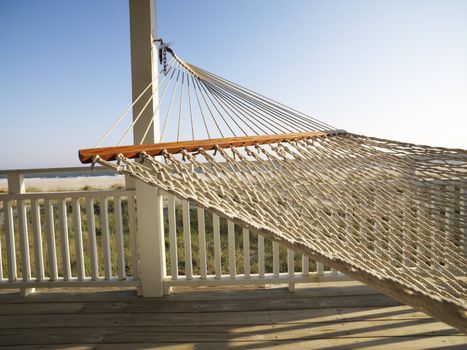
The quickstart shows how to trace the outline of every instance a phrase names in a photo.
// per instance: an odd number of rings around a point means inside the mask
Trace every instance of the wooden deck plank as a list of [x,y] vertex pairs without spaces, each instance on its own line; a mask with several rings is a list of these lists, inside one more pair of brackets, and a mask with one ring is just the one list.
[[45,345],[47,346],[36,345],[7,347],[16,350],[39,350],[50,349],[85,350],[121,350],[134,349],[149,350],[153,349],[172,350],[186,350],[201,349],[208,350],[231,349],[237,349],[241,350],[274,348],[279,350],[312,349],[320,349],[325,350],[330,349],[351,350],[362,348],[370,350],[376,350],[399,349],[403,350],[426,349],[465,350],[465,343],[457,339],[446,341],[444,337],[417,338],[415,337],[400,337],[396,338],[361,338],[347,339],[339,338],[331,341],[327,339],[307,340],[303,341],[287,342],[276,341],[260,343],[261,342],[243,342],[231,341],[227,347],[225,342],[199,342],[195,344],[187,343],[131,343],[109,344],[90,344],[82,345],[78,344],[56,345]]
[[286,298],[268,299],[260,301],[256,300],[226,300],[222,302],[214,300],[202,300],[197,302],[180,300],[174,301],[163,299],[152,299],[145,302],[132,303],[127,301],[121,302],[93,302],[77,303],[71,302],[53,303],[49,302],[29,304],[20,303],[16,304],[11,303],[2,305],[0,315],[31,314],[41,313],[45,314],[78,312],[95,314],[100,313],[153,313],[190,312],[197,313],[201,312],[264,311],[339,308],[352,308],[364,305],[370,307],[379,307],[400,305],[399,303],[383,295],[355,295],[351,296],[315,297],[298,299]]
[[0,345],[33,345],[81,343],[132,343],[145,342],[150,343],[183,342],[187,343],[208,342],[252,342],[295,341],[346,338],[352,339],[359,338],[371,338],[426,337],[443,336],[447,338],[461,338],[454,341],[463,340],[467,346],[467,337],[448,326],[432,320],[418,320],[416,321],[388,321],[377,323],[365,321],[359,321],[343,323],[324,323],[311,325],[269,325],[242,327],[220,326],[187,326],[181,327],[173,326],[163,327],[159,326],[139,327],[126,326],[115,328],[100,327],[62,328],[29,329],[26,337],[23,329],[16,329],[0,330]]
[[[274,285],[263,288],[256,286],[227,286],[205,287],[188,287],[176,287],[170,295],[165,297],[165,300],[184,300],[188,301],[211,300],[241,300],[245,299],[252,300],[275,299],[279,297],[286,297],[290,299],[326,296],[379,294],[381,293],[356,281],[296,284],[295,293],[289,293],[287,286]],[[0,304],[10,303],[61,302],[67,302],[71,301],[78,302],[93,302],[102,301],[109,302],[118,301],[145,302],[149,299],[143,299],[135,295],[135,287],[116,287],[112,288],[72,288],[42,289],[26,298],[21,297],[16,290],[9,291],[0,289]]]
[[0,329],[11,329],[20,328],[24,329],[35,328],[76,327],[85,327],[91,324],[97,327],[119,327],[130,324],[134,326],[166,326],[171,324],[179,326],[203,325],[210,326],[235,326],[285,324],[313,324],[323,322],[345,322],[369,320],[373,322],[391,320],[416,320],[431,319],[430,317],[407,306],[381,308],[319,309],[283,311],[237,312],[230,312],[227,318],[224,313],[164,313],[130,314],[126,313],[116,314],[73,314],[72,318],[66,314],[48,314],[45,322],[43,314],[9,315],[0,316]]
[[211,291],[178,289],[174,295],[158,299],[143,299],[135,296],[134,290],[91,291],[66,293],[49,291],[24,298],[4,293],[0,294],[0,347],[11,349],[65,348],[70,349],[125,349],[129,348],[146,349],[193,349],[198,348],[215,349],[228,348],[251,349],[275,347],[281,349],[335,349],[367,348],[372,349],[404,348],[415,349],[432,348],[459,349],[467,347],[467,337],[451,327],[409,307],[398,303],[358,283],[340,282],[336,283],[323,283],[317,288],[297,288],[296,294],[289,294],[285,288]]
[[[76,344],[67,344],[65,349],[69,350],[121,350],[134,349],[149,350],[153,349],[170,350],[186,350],[201,349],[208,350],[231,349],[237,349],[241,350],[274,348],[278,350],[320,349],[325,350],[330,349],[351,350],[362,348],[370,350],[374,350],[401,349],[401,350],[428,349],[465,350],[465,343],[461,341],[450,340],[447,342],[444,337],[417,338],[411,337],[399,337],[397,338],[381,338],[337,339],[331,341],[327,339],[311,340],[307,341],[285,342],[277,341],[264,343],[254,342],[230,342],[226,348],[226,342],[200,342],[195,344],[187,343],[131,343],[109,344],[88,344],[84,345]],[[64,349],[64,345],[49,346],[31,345],[29,346],[20,346],[8,347],[8,349],[21,350],[25,350]]]

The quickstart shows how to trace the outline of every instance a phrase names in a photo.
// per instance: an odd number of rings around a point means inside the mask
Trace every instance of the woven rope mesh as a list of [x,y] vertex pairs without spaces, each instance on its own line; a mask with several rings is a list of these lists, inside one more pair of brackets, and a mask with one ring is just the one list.
[[422,309],[459,328],[466,330],[466,243],[467,151],[419,146],[349,134],[279,144],[217,150],[215,154],[201,150],[183,157],[165,154],[162,160],[148,157],[142,163],[121,157],[118,165],[100,160],[105,165],[225,216],[240,224],[321,261],[398,299]]

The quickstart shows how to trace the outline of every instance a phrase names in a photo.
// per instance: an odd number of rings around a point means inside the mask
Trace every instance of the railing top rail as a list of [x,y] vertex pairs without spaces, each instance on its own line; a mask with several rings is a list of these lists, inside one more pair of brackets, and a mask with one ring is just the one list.
[[125,196],[134,195],[135,191],[133,190],[121,189],[116,190],[103,190],[81,191],[72,191],[50,192],[31,192],[16,194],[0,194],[0,201],[8,200],[43,199],[57,199],[70,198],[93,197],[110,197]]
[[93,169],[88,166],[82,166],[80,167],[71,167],[49,168],[45,168],[23,169],[16,169],[0,170],[0,176],[4,176],[16,174],[21,174],[26,175],[33,174],[37,175],[46,174],[57,174],[78,173],[87,174],[95,172],[109,172],[109,169],[105,167],[97,166]]

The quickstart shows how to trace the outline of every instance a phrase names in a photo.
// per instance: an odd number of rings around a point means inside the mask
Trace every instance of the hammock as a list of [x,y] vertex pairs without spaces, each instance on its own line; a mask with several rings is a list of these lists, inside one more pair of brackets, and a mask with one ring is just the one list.
[[[123,146],[80,150],[80,158],[83,163],[95,162],[135,178],[220,215],[344,273],[398,300],[421,310],[467,333],[466,248],[467,151],[416,145],[356,135],[339,130],[188,63],[173,54],[173,60],[163,68],[164,77],[160,86],[174,86],[160,134],[162,140],[169,119],[177,121],[177,141],[150,145]],[[192,141],[179,141],[183,115],[190,121]],[[200,142],[195,132],[195,125],[203,127],[208,137]],[[212,121],[221,137],[213,138],[213,130],[208,127],[208,116]],[[179,109],[172,109],[174,95],[179,102]],[[167,87],[159,99],[165,99]]]

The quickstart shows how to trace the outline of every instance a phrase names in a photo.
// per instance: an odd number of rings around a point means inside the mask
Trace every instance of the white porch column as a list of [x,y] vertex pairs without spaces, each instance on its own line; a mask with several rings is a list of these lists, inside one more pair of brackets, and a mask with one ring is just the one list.
[[[165,257],[163,219],[163,206],[162,197],[157,189],[138,181],[127,181],[127,186],[136,188],[137,214],[137,230],[140,271],[140,276],[143,286],[139,292],[143,297],[159,297],[163,295],[163,279],[165,275]],[[129,0],[130,12],[131,67],[132,75],[132,95],[134,101],[153,79],[153,91],[158,85],[158,76],[157,49],[153,41],[156,37],[156,0]],[[148,105],[133,129],[134,144],[159,142],[159,113],[152,114],[158,102],[157,93],[152,104]],[[137,116],[153,92],[149,90],[133,108],[133,118]],[[142,139],[150,122],[154,117],[154,122],[144,140]]]
[[[20,205],[18,202],[18,215],[23,219],[19,219],[18,226],[20,236],[23,239],[20,239],[21,245],[20,247],[22,264],[22,273],[24,281],[28,281],[31,277],[30,265],[29,248],[28,236],[26,218],[26,211],[24,203]],[[7,175],[8,181],[8,194],[15,194],[26,193],[25,189],[24,176],[19,173],[15,173]],[[23,296],[27,296],[35,292],[35,288],[20,288],[20,294]]]

